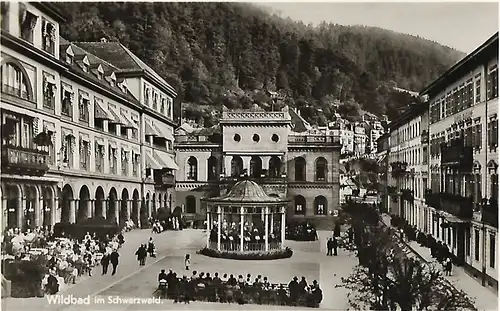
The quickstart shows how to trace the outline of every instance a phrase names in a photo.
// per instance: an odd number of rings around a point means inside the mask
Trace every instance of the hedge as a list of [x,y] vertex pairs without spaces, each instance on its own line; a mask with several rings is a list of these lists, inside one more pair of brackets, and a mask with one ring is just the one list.
[[247,252],[242,253],[238,252],[234,252],[220,251],[208,248],[205,247],[196,253],[210,257],[217,258],[227,259],[242,260],[272,260],[289,258],[293,255],[293,251],[287,247],[281,250],[273,250],[266,252],[263,251]]

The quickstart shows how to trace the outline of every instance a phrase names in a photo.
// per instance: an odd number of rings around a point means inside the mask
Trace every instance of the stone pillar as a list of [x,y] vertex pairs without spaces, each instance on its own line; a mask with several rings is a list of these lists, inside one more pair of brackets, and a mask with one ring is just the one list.
[[210,243],[211,229],[211,223],[210,210],[210,206],[207,206],[207,213],[206,217],[207,225],[207,245],[206,245],[208,249],[210,247]]
[[25,203],[26,201],[24,197],[20,196],[19,196],[18,200],[17,213],[17,223],[16,227],[20,229],[20,231],[23,227],[23,223],[25,210],[26,208]]
[[218,224],[217,233],[217,250],[220,251],[221,249],[221,227],[222,221],[221,208],[219,205],[217,208],[217,226]]
[[273,234],[274,232],[274,212],[271,212],[270,215],[271,219],[270,223],[271,223],[270,229],[270,233]]
[[261,221],[264,222],[265,220],[266,213],[265,212],[265,208],[261,209]]
[[241,159],[242,157],[243,165],[243,170],[246,170],[248,175],[250,174],[250,168],[251,156],[242,156]]
[[93,218],[95,214],[95,200],[92,199],[91,198],[87,204],[87,218]]
[[[280,158],[280,175],[277,177],[280,177],[287,174],[287,170],[286,159],[284,155],[282,155],[278,158]],[[327,181],[328,179],[328,175],[330,171],[330,170],[327,169],[326,176],[325,176]]]
[[271,156],[261,156],[262,164],[262,169],[268,171],[269,171],[269,162],[271,158]]
[[119,219],[121,207],[121,202],[122,200],[120,199],[115,201],[115,219],[119,226],[120,224],[120,217]]
[[227,177],[231,176],[231,166],[232,156],[224,155],[224,166],[223,173],[225,177]]
[[69,213],[70,213],[69,217],[70,223],[76,223],[76,206],[78,206],[79,200],[78,200],[72,199],[74,200],[70,200],[69,206],[70,204],[70,209]]
[[269,207],[266,206],[265,209],[265,250],[268,251],[269,251]]
[[240,207],[240,251],[243,252],[244,250],[244,207]]
[[285,208],[283,205],[281,208],[281,248],[284,249],[285,237]]
[[40,222],[41,217],[40,216],[43,211],[43,197],[41,196],[39,196],[37,200],[36,198],[34,201],[34,213],[35,217],[34,218],[34,223],[33,228],[35,228],[42,225]]
[[1,208],[2,212],[2,229],[3,229],[7,228],[8,224],[8,210],[7,197],[5,196],[1,198],[2,206]]
[[59,206],[60,205],[59,198],[54,198],[52,199],[53,201],[51,215],[51,221],[50,223],[52,227],[55,223],[57,223],[61,221],[61,218]]

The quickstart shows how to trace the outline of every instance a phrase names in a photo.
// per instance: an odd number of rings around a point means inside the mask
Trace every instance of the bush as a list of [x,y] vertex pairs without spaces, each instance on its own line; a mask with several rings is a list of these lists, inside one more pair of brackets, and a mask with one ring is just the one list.
[[232,252],[220,251],[208,248],[205,247],[196,253],[210,257],[217,258],[229,259],[242,260],[272,260],[289,258],[293,255],[293,251],[288,247],[284,249],[280,250],[273,250],[266,252],[262,251],[248,252],[243,253],[237,252]]
[[9,259],[2,261],[3,272],[6,279],[12,281],[11,296],[17,298],[23,298],[44,296],[41,292],[41,283],[44,276],[48,272],[46,259],[42,254],[41,256],[37,256],[30,261]]

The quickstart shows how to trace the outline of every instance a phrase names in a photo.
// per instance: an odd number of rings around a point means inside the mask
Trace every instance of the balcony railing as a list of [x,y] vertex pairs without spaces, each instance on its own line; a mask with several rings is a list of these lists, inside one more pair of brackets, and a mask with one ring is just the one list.
[[424,144],[428,144],[429,142],[429,133],[427,131],[423,131],[421,135],[421,143]]
[[6,84],[2,84],[2,92],[7,94],[11,95],[27,100],[32,101],[33,99],[28,92],[24,91],[23,91],[19,88],[17,88],[10,86]]
[[221,180],[224,183],[233,183],[243,179],[250,180],[260,183],[286,183],[287,179],[286,175],[284,175],[280,177],[271,177],[265,176],[259,177],[255,177],[239,176],[241,177],[230,176],[222,177]]
[[[265,243],[264,241],[260,243],[250,243],[244,242],[243,247],[243,251],[250,252],[261,251],[265,251]],[[232,251],[237,252],[241,251],[241,245],[238,240],[238,242],[221,242],[221,251],[225,251],[232,252]],[[277,250],[281,248],[281,242],[269,242],[269,250]],[[217,242],[210,242],[210,248],[217,249]]]
[[409,172],[407,171],[408,165],[408,163],[404,162],[402,162],[396,161],[398,162],[394,162],[390,163],[392,171],[391,169],[391,172],[393,177],[395,177],[403,175]]
[[440,193],[439,196],[441,203],[441,210],[461,218],[468,219],[472,219],[474,209],[473,204],[473,199],[470,197],[464,197],[460,195],[447,193]]
[[164,174],[162,177],[162,184],[168,186],[174,186],[175,184],[175,176],[172,174]]
[[45,174],[48,170],[49,153],[44,151],[20,147],[5,145],[2,150],[2,171],[13,173],[18,173],[24,175],[29,175],[40,176]]
[[440,194],[438,193],[433,193],[429,190],[427,190],[425,196],[425,204],[436,209],[437,210],[441,210],[441,205]]
[[288,137],[288,142],[291,144],[319,144],[336,145],[341,143],[341,141],[340,136],[320,135],[293,135]]
[[472,170],[473,160],[473,147],[464,147],[463,143],[463,139],[458,139],[445,144],[441,144],[441,165],[451,166],[455,166],[459,168],[463,172],[469,172]]

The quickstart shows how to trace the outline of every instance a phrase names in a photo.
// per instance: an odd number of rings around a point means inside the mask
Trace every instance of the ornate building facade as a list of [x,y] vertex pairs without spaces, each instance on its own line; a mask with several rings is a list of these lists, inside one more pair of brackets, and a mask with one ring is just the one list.
[[173,147],[173,99],[176,95],[176,91],[120,43],[106,42],[84,43],[68,42],[59,36],[59,23],[65,19],[50,3],[32,3],[2,2],[2,43],[1,66],[2,70],[1,135],[2,141],[1,196],[3,227],[32,228],[38,226],[51,226],[59,222],[73,223],[97,216],[101,216],[121,224],[131,218],[137,225],[151,215],[162,197],[161,204],[172,205],[173,182],[164,184],[160,174],[171,174],[176,168]]
[[220,125],[210,128],[193,128],[186,123],[176,130],[176,159],[180,166],[176,176],[176,203],[183,206],[183,212],[195,218],[205,219],[205,209],[200,203],[200,198],[216,196],[225,193],[240,177],[249,178],[259,183],[268,195],[289,199],[291,203],[286,214],[289,219],[303,219],[319,225],[331,226],[339,208],[339,159],[341,146],[338,132],[326,130],[306,129],[305,122],[298,114],[289,111],[286,106],[282,111],[275,112],[255,111],[231,111],[224,108]]

